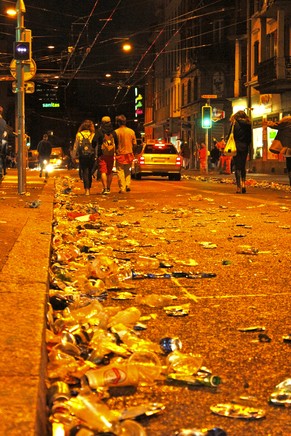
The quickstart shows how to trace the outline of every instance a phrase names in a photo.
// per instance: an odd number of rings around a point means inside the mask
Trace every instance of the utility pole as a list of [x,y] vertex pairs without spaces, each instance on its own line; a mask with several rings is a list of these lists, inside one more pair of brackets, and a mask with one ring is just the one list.
[[[17,163],[18,161],[18,194],[24,194],[26,190],[26,152],[25,129],[25,99],[24,76],[24,64],[23,60],[16,60],[16,70],[17,92],[17,124],[16,128],[17,134],[18,156]],[[22,42],[24,39],[24,34],[25,30],[24,25],[24,13],[26,12],[25,5],[23,0],[17,0],[16,7],[17,17],[16,38],[16,42]]]

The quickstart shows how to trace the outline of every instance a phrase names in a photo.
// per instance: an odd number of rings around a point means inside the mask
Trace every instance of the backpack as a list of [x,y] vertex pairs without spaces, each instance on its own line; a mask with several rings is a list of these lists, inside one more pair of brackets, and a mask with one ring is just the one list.
[[91,142],[90,137],[92,135],[87,136],[83,135],[83,134],[81,131],[80,133],[82,136],[82,138],[79,144],[78,151],[79,156],[90,156],[94,154],[94,149]]
[[103,155],[108,156],[113,156],[115,151],[115,145],[114,138],[112,134],[106,134],[105,132],[103,139],[103,144],[102,142],[101,148]]

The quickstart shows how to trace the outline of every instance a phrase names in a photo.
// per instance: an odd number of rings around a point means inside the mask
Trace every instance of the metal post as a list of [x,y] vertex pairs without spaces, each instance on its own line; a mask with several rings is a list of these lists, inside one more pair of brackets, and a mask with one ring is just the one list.
[[[25,146],[26,148],[25,139],[25,100],[24,77],[24,64],[22,60],[16,60],[16,70],[17,92],[17,121],[18,165],[18,194],[24,194],[26,190],[26,153]],[[16,6],[17,16],[16,42],[23,42],[25,28],[24,27],[24,14],[26,11],[25,6],[23,0],[17,0]]]
[[[209,129],[207,129],[209,128],[205,129],[205,137],[206,153],[206,168],[205,170],[207,175],[208,173],[208,159],[209,143]],[[210,106],[210,100],[208,97],[207,101],[207,105]]]
[[250,119],[252,118],[252,96],[251,81],[252,67],[251,63],[252,47],[251,34],[252,30],[251,21],[251,9],[250,0],[247,0],[247,112]]

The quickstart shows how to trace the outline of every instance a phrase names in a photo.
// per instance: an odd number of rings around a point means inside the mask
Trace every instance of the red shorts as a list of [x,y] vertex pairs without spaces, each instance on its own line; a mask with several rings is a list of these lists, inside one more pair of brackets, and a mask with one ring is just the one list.
[[98,157],[98,163],[99,171],[108,175],[110,175],[112,172],[114,161],[114,156],[103,156],[105,155]]

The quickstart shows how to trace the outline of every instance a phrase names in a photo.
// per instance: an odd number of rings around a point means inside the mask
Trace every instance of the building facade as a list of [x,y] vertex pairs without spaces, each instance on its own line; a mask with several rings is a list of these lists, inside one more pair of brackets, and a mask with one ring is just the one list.
[[[157,22],[161,24],[155,38],[155,61],[148,77],[146,88],[145,133],[147,137],[171,139],[179,148],[180,141],[187,141],[191,147],[193,157],[198,143],[206,141],[209,149],[214,140],[219,140],[229,133],[229,118],[232,113],[243,108],[253,120],[253,143],[254,149],[253,160],[250,164],[250,170],[284,172],[284,157],[275,156],[267,151],[276,131],[262,128],[263,119],[278,119],[290,113],[291,106],[290,41],[290,6],[288,0],[273,0],[221,1],[213,3],[191,0],[162,0],[157,3]],[[211,104],[213,112],[213,120],[211,129],[202,129],[201,122],[202,105]],[[192,168],[196,165],[195,158],[192,158]]]

